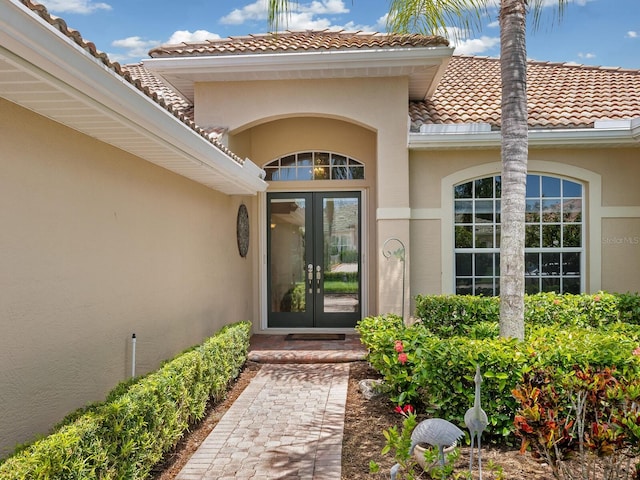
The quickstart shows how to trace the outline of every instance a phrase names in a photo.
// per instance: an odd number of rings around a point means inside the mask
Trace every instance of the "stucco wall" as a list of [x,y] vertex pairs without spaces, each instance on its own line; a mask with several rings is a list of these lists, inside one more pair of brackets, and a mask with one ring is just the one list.
[[[584,238],[586,258],[585,271],[585,290],[640,291],[640,276],[637,272],[640,264],[640,190],[637,186],[637,180],[640,176],[640,167],[636,160],[640,151],[636,148],[611,148],[541,149],[531,148],[529,155],[529,172],[554,175],[580,181],[585,187],[586,230]],[[453,288],[452,225],[452,195],[449,185],[500,172],[500,149],[466,150],[450,151],[412,151],[410,158],[410,189],[413,253],[411,294],[438,293],[450,293]],[[417,258],[416,244],[423,245]],[[443,192],[442,184],[448,184],[447,191]]]
[[[371,78],[361,79],[333,79],[270,81],[253,81],[197,84],[195,89],[196,121],[201,126],[224,126],[230,130],[230,143],[237,152],[248,156],[256,163],[261,164],[293,151],[321,148],[347,154],[367,163],[368,191],[367,217],[375,230],[369,238],[370,252],[368,264],[377,284],[370,283],[370,298],[375,302],[369,312],[400,312],[402,308],[401,284],[397,280],[397,268],[381,256],[381,247],[385,240],[392,237],[400,238],[410,250],[409,225],[409,170],[407,144],[407,122],[408,79],[403,77],[383,78]],[[337,185],[314,185],[314,189],[337,189]],[[349,139],[348,132],[355,132],[354,138]],[[303,188],[299,184],[289,188]],[[316,125],[320,130],[311,131]],[[341,126],[347,127],[339,132]]]
[[46,433],[49,427],[75,408],[102,398],[113,386],[130,375],[131,333],[137,334],[137,374],[157,368],[159,363],[210,335],[226,323],[253,318],[254,235],[247,260],[239,256],[236,243],[236,212],[241,201],[248,205],[251,218],[255,220],[255,198],[227,197],[0,99],[0,145],[0,316],[0,453],[38,433]]

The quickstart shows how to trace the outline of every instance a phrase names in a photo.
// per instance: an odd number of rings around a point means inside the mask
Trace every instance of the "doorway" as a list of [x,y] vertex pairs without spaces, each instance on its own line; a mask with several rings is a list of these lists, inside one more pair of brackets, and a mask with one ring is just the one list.
[[267,197],[267,228],[268,328],[352,328],[361,317],[361,192],[305,192],[301,193],[270,193]]

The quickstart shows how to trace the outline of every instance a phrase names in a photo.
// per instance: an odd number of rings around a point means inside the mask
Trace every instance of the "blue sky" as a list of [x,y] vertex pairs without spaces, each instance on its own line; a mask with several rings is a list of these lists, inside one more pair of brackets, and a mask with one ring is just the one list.
[[[263,33],[268,30],[266,19],[266,0],[39,0],[55,15],[65,19],[69,27],[79,30],[85,39],[94,42],[99,50],[106,52],[115,62],[132,63],[147,57],[148,50],[160,44]],[[566,62],[640,69],[640,0],[570,0],[561,23],[554,22],[552,12],[558,0],[545,0],[549,7],[541,28],[528,36],[528,54],[531,59],[545,61]],[[389,0],[301,0],[293,5],[287,24],[290,30],[319,29],[332,29],[384,31]],[[499,31],[495,8],[481,30],[458,41],[455,53],[499,57]]]

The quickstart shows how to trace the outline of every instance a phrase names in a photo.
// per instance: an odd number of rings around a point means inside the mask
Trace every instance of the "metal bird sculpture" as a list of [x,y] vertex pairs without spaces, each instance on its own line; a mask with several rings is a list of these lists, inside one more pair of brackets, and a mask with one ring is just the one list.
[[478,455],[479,475],[479,480],[482,480],[481,445],[481,437],[488,424],[488,418],[486,412],[481,408],[480,401],[480,397],[482,378],[479,365],[476,365],[476,373],[474,379],[475,387],[474,406],[466,411],[464,418],[465,424],[469,431],[471,439],[470,458],[470,472],[472,468],[473,460],[474,440],[477,440]]
[[[417,444],[424,443],[438,447],[440,463],[443,467],[445,463],[444,450],[445,448],[453,445],[464,436],[464,432],[450,422],[446,420],[438,418],[427,419],[421,422],[416,426],[411,435],[411,446],[409,454],[412,455]],[[396,464],[391,469],[391,480],[395,480],[400,465]]]

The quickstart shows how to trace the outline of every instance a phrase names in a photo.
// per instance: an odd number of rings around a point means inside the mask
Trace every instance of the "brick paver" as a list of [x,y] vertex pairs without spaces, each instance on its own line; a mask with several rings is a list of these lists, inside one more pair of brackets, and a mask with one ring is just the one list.
[[326,364],[265,364],[223,417],[178,475],[177,480],[238,479],[337,480],[341,475],[341,456],[345,406],[349,372],[349,363]]

